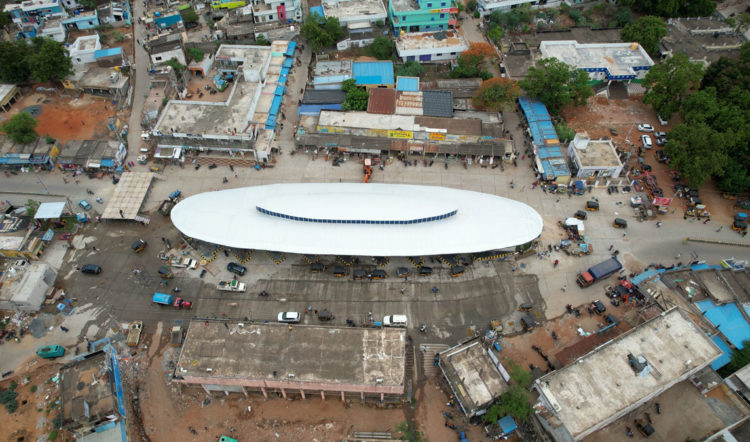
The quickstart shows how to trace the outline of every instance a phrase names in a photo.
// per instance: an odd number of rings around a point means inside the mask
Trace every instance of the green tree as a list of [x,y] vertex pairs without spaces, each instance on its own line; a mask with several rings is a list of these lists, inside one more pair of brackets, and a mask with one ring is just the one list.
[[424,72],[424,67],[419,63],[415,61],[408,61],[405,63],[397,67],[396,72],[396,76],[407,76],[416,77],[421,76]]
[[77,2],[87,10],[91,10],[95,9],[97,4],[96,0],[77,0]]
[[507,78],[492,78],[483,82],[472,97],[473,104],[478,108],[496,112],[502,110],[506,105],[515,101],[518,97],[520,93],[520,88],[517,82]]
[[513,416],[512,417],[525,423],[534,411],[529,399],[529,395],[527,389],[531,382],[531,373],[525,370],[512,360],[509,360],[507,366],[512,382],[508,391],[501,396],[499,404],[494,404],[483,417],[484,422],[493,423],[507,415]]
[[541,100],[553,114],[559,113],[563,106],[572,103],[579,106],[585,104],[586,100],[593,95],[593,91],[588,82],[588,74],[584,71],[572,67],[563,62],[553,58],[547,58],[539,61],[539,67],[531,67],[525,79],[520,82],[520,86],[530,95]]
[[189,25],[198,23],[199,19],[198,13],[191,7],[186,9],[185,9],[180,12],[181,18],[185,25]]
[[750,340],[745,340],[743,343],[743,348],[734,350],[731,357],[730,362],[719,370],[719,374],[723,377],[726,377],[749,364],[750,364]]
[[487,36],[494,44],[499,46],[504,35],[504,31],[500,26],[496,25],[492,25],[488,31]]
[[617,25],[621,27],[632,23],[633,19],[632,12],[630,8],[626,6],[621,6],[617,11],[614,16]]
[[0,80],[7,83],[20,84],[27,81],[31,72],[29,67],[28,58],[29,51],[31,50],[26,40],[19,40],[14,42],[0,41]]
[[35,200],[30,199],[26,202],[25,206],[27,215],[31,216],[35,215],[41,203],[40,202]]
[[327,47],[331,46],[344,36],[344,31],[339,23],[338,18],[333,17],[329,17],[324,20],[316,13],[309,14],[301,29],[301,33],[309,42],[313,51],[317,52]]
[[203,51],[197,48],[196,48],[190,47],[192,48],[188,48],[188,52],[190,59],[196,62],[199,62],[203,60],[204,56],[205,55]]
[[715,88],[712,87],[697,91],[687,96],[682,102],[680,108],[680,112],[685,120],[688,124],[699,123],[705,123],[710,125],[719,113],[721,105],[718,101]]
[[563,143],[566,143],[572,140],[575,136],[575,130],[571,128],[564,122],[561,122],[555,125],[555,129],[560,141]]
[[473,12],[477,10],[478,3],[477,0],[468,0],[468,2],[466,2],[466,10]]
[[703,75],[703,69],[701,65],[690,61],[687,55],[683,52],[677,52],[663,63],[654,65],[647,74],[643,82],[646,92],[643,99],[644,103],[652,105],[657,114],[667,119],[671,118],[674,112],[678,111],[681,103],[688,92],[693,90],[699,86]]
[[32,76],[39,82],[56,81],[60,81],[73,73],[72,65],[72,61],[65,51],[63,46],[57,42],[49,38],[43,38],[37,37],[32,40],[32,45],[34,49],[34,53],[29,56],[29,64]]
[[734,17],[730,17],[726,19],[727,24],[728,24],[734,28],[735,32],[741,34],[750,29],[750,13],[746,12]]
[[395,48],[395,44],[389,37],[379,36],[374,39],[373,43],[368,46],[366,51],[370,55],[380,60],[388,60],[392,59]]
[[173,68],[178,77],[178,78],[182,76],[186,69],[186,66],[180,63],[176,58],[172,58],[164,63],[165,65],[170,66]]
[[725,149],[724,136],[703,123],[686,125],[682,124],[670,131],[670,136],[664,150],[671,159],[670,167],[679,170],[687,180],[690,187],[698,187],[702,185],[713,175],[722,174],[728,160]]
[[265,46],[269,46],[272,44],[271,43],[263,34],[259,34],[255,39],[255,45]]
[[23,144],[31,143],[39,137],[35,130],[38,121],[32,117],[28,112],[20,112],[11,117],[10,119],[0,126],[0,130],[6,133],[9,138],[15,142]]
[[342,90],[346,93],[345,100],[342,106],[344,110],[363,111],[367,109],[369,94],[364,88],[356,85],[356,80],[350,79],[343,82],[342,86]]
[[715,10],[715,3],[711,0],[619,0],[618,3],[625,6],[632,7],[642,13],[664,17],[679,17],[710,16]]
[[726,166],[718,182],[719,189],[725,192],[734,193],[744,193],[750,186],[750,176],[748,173],[748,169],[736,161],[729,161]]
[[1,29],[8,25],[11,21],[10,14],[4,11],[0,11],[0,29]]
[[632,23],[625,26],[621,32],[621,40],[625,42],[637,42],[645,49],[647,53],[653,57],[658,54],[658,46],[660,41],[667,33],[666,23],[660,17],[650,16],[644,16]]

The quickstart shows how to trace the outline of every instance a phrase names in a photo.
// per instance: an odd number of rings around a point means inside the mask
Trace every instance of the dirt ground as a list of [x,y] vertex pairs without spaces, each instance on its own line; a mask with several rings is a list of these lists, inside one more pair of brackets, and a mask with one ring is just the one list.
[[37,117],[38,123],[35,131],[41,136],[48,135],[56,139],[62,144],[72,140],[99,139],[108,137],[110,132],[105,123],[108,118],[116,114],[116,110],[110,101],[100,98],[96,98],[86,95],[76,98],[61,97],[58,93],[52,95],[36,92],[21,98],[20,102],[13,106],[13,110],[9,117],[27,107],[34,105],[41,106],[43,112]]
[[[638,131],[637,124],[649,123],[658,131],[670,132],[671,128],[681,123],[679,115],[675,115],[667,126],[661,126],[654,111],[638,97],[622,100],[615,100],[604,97],[596,97],[589,100],[586,106],[576,107],[569,106],[563,110],[563,116],[568,126],[578,132],[587,132],[591,139],[612,138],[616,148],[623,152],[631,151],[637,154],[637,146],[641,146],[640,137],[643,133]],[[728,227],[734,215],[733,201],[722,198],[722,193],[718,190],[713,182],[710,181],[699,189],[701,199],[711,214],[711,223]],[[656,151],[661,150],[661,146],[654,145],[653,149],[644,152],[644,162],[652,167],[651,173],[656,176],[665,197],[674,197],[673,172],[668,165],[657,162]],[[670,207],[670,212],[665,219],[681,219],[686,207],[686,199],[675,199]],[[615,128],[619,134],[615,136],[611,135],[610,128]],[[636,156],[634,154],[630,164],[634,164]],[[654,134],[649,134],[654,142]]]
[[[212,80],[214,75],[218,73],[217,71],[211,71],[205,80],[198,76],[191,76],[188,84],[187,89],[193,96],[185,99],[192,101],[215,102],[225,102],[228,98],[232,87],[231,83],[223,92],[218,92],[212,95],[205,88],[207,85],[215,90],[215,87]],[[202,98],[198,92],[203,93]]]
[[[13,375],[3,380],[0,384],[0,391],[7,389],[13,380],[18,384],[16,388],[18,408],[13,414],[9,414],[4,407],[0,407],[0,441],[16,442],[22,440],[30,441],[37,440],[41,436],[49,435],[53,428],[51,421],[59,413],[59,405],[55,403],[59,398],[57,384],[50,380],[57,375],[59,364],[51,363],[34,358],[31,363],[23,365],[31,369],[22,375]],[[13,346],[13,343],[5,343],[3,347]]]

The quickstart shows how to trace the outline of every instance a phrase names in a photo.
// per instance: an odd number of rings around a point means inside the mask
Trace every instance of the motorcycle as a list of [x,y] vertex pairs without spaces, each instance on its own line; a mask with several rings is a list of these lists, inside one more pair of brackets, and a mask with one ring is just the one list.
[[258,296],[263,297],[268,297],[269,295],[267,291],[264,290],[262,291],[258,294]]
[[427,326],[425,325],[427,324],[421,324],[419,330],[422,333],[426,333]]

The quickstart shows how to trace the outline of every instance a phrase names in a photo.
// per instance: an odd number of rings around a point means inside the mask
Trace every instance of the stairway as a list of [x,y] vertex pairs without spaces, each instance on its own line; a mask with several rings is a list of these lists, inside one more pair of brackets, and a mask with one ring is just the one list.
[[448,349],[450,346],[443,344],[420,344],[418,350],[422,358],[422,374],[426,379],[440,373],[439,372],[439,367],[434,366],[434,358],[436,354]]

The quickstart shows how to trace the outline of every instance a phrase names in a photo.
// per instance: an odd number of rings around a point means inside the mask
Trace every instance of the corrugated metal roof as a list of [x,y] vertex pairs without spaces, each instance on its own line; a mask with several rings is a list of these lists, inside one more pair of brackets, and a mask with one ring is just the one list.
[[309,89],[305,91],[302,101],[303,104],[328,104],[335,103],[339,104],[344,102],[346,94],[342,91],[338,90],[317,90]]
[[322,110],[342,110],[342,106],[341,102],[336,104],[303,104],[299,106],[298,114],[303,115],[319,115]]
[[423,97],[422,101],[423,115],[428,116],[449,118],[453,117],[453,95],[451,91],[435,90],[427,90],[422,92]]
[[397,88],[396,86],[397,91],[403,91],[414,92],[419,91],[419,77],[406,77],[398,76],[397,79]]
[[368,113],[383,114],[394,114],[395,110],[395,104],[396,92],[394,89],[376,88],[370,90],[370,95],[367,110]]
[[379,61],[375,62],[356,62],[352,63],[352,74],[356,81],[356,85],[391,85],[395,84],[393,65],[392,61]]

